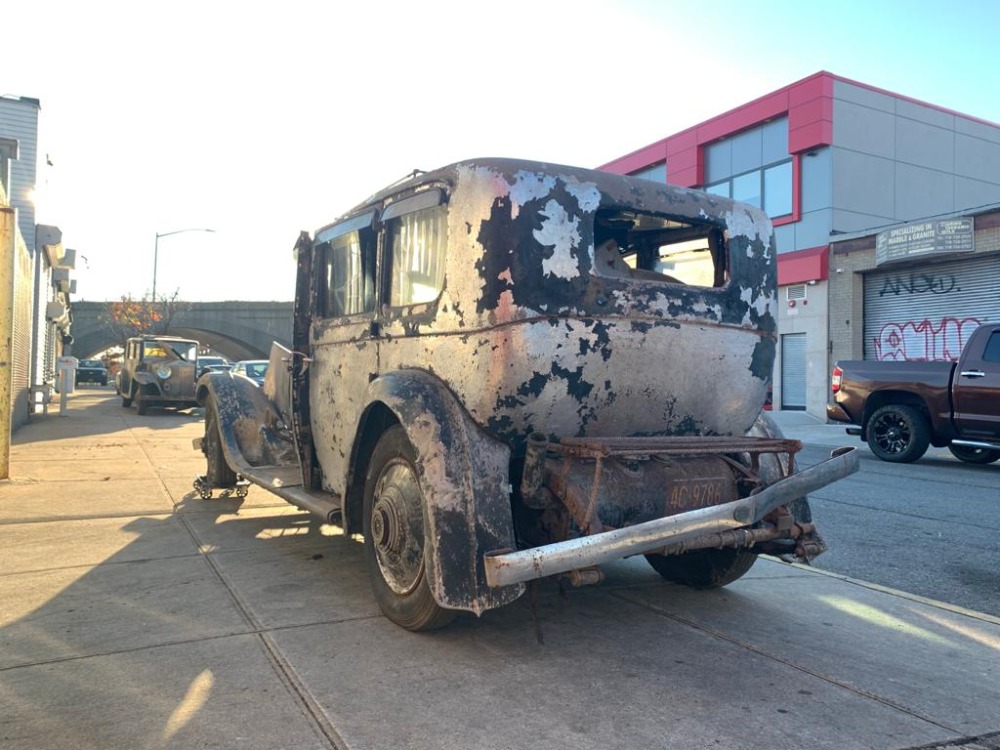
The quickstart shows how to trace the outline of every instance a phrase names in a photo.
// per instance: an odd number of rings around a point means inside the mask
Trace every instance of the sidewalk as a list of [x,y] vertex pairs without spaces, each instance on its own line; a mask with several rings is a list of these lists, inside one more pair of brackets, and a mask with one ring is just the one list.
[[[891,749],[924,747],[1000,749],[1000,620],[833,575],[762,558],[745,577],[721,591],[694,591],[664,583],[640,558],[608,565],[605,584],[561,594],[552,583],[540,585],[535,609],[545,644],[537,643],[529,596],[479,619],[462,615],[451,628],[431,634],[408,634],[382,617],[370,594],[361,546],[254,486],[247,498],[197,499],[190,481],[205,468],[190,441],[204,430],[200,412],[158,411],[142,417],[96,386],[71,395],[68,414],[40,416],[13,435],[12,480],[0,483],[0,746],[7,750],[139,748],[455,748],[606,749],[610,748]],[[789,436],[812,443],[852,444],[839,426],[810,424],[808,415],[785,412],[779,422]]]
[[830,446],[855,445],[861,447],[865,445],[859,437],[846,435],[845,429],[848,425],[841,423],[828,423],[815,417],[804,411],[781,410],[768,412],[769,416],[775,421],[782,430],[786,437],[797,439],[807,444]]

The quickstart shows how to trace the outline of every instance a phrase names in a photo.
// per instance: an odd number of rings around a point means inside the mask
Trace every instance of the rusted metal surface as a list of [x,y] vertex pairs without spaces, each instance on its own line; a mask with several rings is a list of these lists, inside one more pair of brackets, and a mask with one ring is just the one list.
[[196,352],[198,341],[168,336],[143,335],[127,339],[118,385],[125,404],[135,402],[142,412],[147,405],[167,405],[183,407],[196,405],[196,364],[194,357],[186,358],[188,354]]
[[480,613],[513,601],[523,593],[523,585],[517,584],[504,588],[490,587],[486,580],[484,556],[489,549],[514,548],[515,542],[511,517],[509,474],[510,451],[507,446],[492,439],[478,428],[451,393],[425,371],[389,373],[373,382],[368,389],[368,402],[385,404],[404,428],[417,456],[418,480],[425,504],[426,565],[428,581],[436,600],[443,606]]
[[[437,186],[448,191],[448,247],[444,288],[434,302],[403,308],[390,308],[314,324],[310,395],[312,409],[323,407],[326,417],[314,421],[314,440],[325,483],[337,490],[348,477],[350,456],[342,436],[351,435],[367,405],[356,396],[372,377],[399,369],[424,368],[442,380],[481,426],[519,451],[528,433],[539,431],[551,437],[674,434],[709,435],[744,434],[760,411],[771,375],[775,340],[775,264],[770,224],[761,211],[697,192],[588,170],[508,160],[485,160],[451,166],[391,188],[350,212],[344,220]],[[595,223],[600,212],[622,207],[665,215],[718,230],[725,238],[727,283],[719,287],[698,287],[602,276],[595,267]]]
[[[292,352],[287,355],[289,397],[265,390],[282,408],[217,383],[228,461],[260,474],[264,461],[291,454],[303,467],[303,490],[343,500],[345,531],[360,532],[368,459],[381,433],[400,424],[415,456],[410,495],[422,497],[425,577],[438,606],[479,612],[507,603],[523,593],[522,551],[490,556],[491,551],[515,549],[515,521],[536,524],[547,545],[535,550],[544,568],[565,572],[590,566],[587,560],[636,553],[635,534],[663,524],[638,546],[662,550],[672,545],[750,546],[787,538],[805,550],[815,535],[802,494],[809,482],[834,473],[811,470],[804,484],[794,476],[794,454],[801,446],[757,421],[770,383],[776,342],[776,259],[771,224],[762,211],[715,196],[622,176],[534,162],[488,159],[456,164],[394,184],[296,245],[298,270]],[[394,256],[394,240],[405,227],[420,249],[405,263]],[[387,554],[395,550],[387,516],[367,519]],[[396,298],[397,283],[409,282],[427,295]],[[659,249],[695,243],[698,251],[667,257]],[[420,211],[434,219],[418,230],[403,219]],[[682,284],[683,271],[708,260],[707,271]],[[389,507],[375,496],[369,506],[376,515]],[[577,572],[574,580],[594,583],[597,573]]]
[[856,471],[859,459],[855,448],[838,449],[830,459],[777,482],[749,497],[623,528],[516,552],[489,554],[486,560],[487,579],[491,585],[504,586],[595,565],[622,557],[652,552],[677,544],[726,530],[735,530],[757,523],[775,509]]
[[311,282],[314,277],[313,268],[314,261],[311,240],[307,233],[302,232],[294,249],[297,264],[296,293],[293,314],[293,349],[285,366],[289,372],[292,434],[301,470],[303,487],[307,489],[318,488],[319,482],[314,470],[312,432],[308,391],[307,356],[309,332],[312,320],[312,310],[310,302],[312,295]]

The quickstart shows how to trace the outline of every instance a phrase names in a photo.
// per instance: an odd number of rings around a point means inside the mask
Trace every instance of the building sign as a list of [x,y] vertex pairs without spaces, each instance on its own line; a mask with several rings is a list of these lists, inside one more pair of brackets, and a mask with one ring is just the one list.
[[878,234],[876,238],[876,265],[928,256],[948,255],[954,253],[970,252],[974,250],[973,218],[959,218],[917,223],[895,228]]

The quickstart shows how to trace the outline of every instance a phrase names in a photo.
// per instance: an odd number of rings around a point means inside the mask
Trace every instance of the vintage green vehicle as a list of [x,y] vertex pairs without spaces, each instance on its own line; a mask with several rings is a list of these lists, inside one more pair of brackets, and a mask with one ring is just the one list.
[[575,585],[600,581],[599,563],[642,553],[663,577],[699,588],[723,585],[743,576],[761,551],[809,560],[825,548],[811,520],[806,493],[857,470],[857,455],[847,448],[817,466],[795,473],[796,441],[785,440],[762,410],[771,380],[776,338],[776,254],[770,221],[761,211],[714,195],[601,172],[527,161],[485,159],[459,163],[394,184],[296,244],[298,268],[292,350],[274,346],[264,388],[222,372],[199,380],[198,399],[206,408],[205,437],[196,441],[207,457],[208,472],[194,481],[201,496],[249,480],[363,538],[376,601],[391,620],[412,631],[441,627],[459,611],[480,613],[518,599],[531,579],[561,575]]

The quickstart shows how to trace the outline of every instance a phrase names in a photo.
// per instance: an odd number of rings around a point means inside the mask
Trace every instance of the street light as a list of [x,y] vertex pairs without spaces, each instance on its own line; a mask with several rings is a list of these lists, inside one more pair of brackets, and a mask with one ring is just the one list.
[[155,233],[153,278],[152,289],[152,302],[156,302],[156,287],[158,260],[158,250],[159,238],[187,232],[203,232],[214,233],[215,229],[205,228],[187,228],[161,233]]

